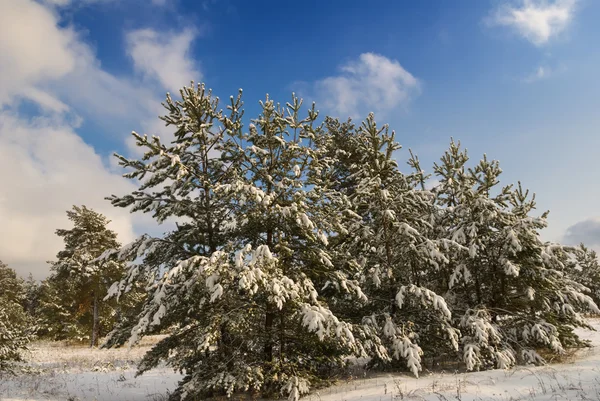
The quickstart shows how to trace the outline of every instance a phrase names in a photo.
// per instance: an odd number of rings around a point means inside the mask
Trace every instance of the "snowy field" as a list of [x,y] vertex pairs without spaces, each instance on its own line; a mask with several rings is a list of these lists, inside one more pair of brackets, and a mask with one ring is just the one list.
[[135,367],[145,353],[155,343],[159,340],[160,336],[150,336],[143,339],[140,345],[131,349],[92,349],[82,346],[65,346],[60,343],[38,342],[31,346],[27,358],[30,364],[35,370],[33,374],[14,376],[0,376],[0,401],[19,400],[57,400],[65,401],[86,400],[111,401],[166,400],[169,392],[175,388],[181,376],[166,368],[153,370],[135,379]]
[[[320,391],[304,398],[313,401],[384,401],[388,400],[467,401],[509,401],[600,400],[600,332],[579,330],[581,337],[592,341],[596,347],[579,351],[565,362],[541,367],[519,367],[509,371],[498,370],[472,373],[432,373],[422,372],[421,378],[417,379],[406,375],[383,375],[351,380]],[[169,392],[175,388],[181,376],[166,368],[152,370],[134,379],[135,365],[157,338],[148,338],[138,347],[128,350],[91,350],[85,347],[65,347],[55,343],[36,343],[28,357],[31,364],[41,372],[16,377],[0,376],[0,400],[121,400],[125,401],[144,400],[166,400]],[[600,331],[600,319],[592,319],[590,323]]]

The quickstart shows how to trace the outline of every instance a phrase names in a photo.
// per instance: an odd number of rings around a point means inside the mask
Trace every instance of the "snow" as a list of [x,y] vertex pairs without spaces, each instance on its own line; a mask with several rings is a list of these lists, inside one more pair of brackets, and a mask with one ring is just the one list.
[[83,346],[66,346],[59,342],[35,342],[26,356],[28,363],[39,373],[23,374],[15,376],[0,374],[0,401],[27,400],[74,400],[121,401],[164,400],[169,392],[174,390],[182,376],[165,367],[151,370],[139,377],[135,377],[136,365],[153,344],[160,340],[164,336],[150,336],[143,339],[140,346],[129,349],[125,347],[117,349],[93,349]]
[[[359,401],[414,400],[436,401],[445,400],[472,401],[505,401],[600,400],[600,332],[578,329],[577,331],[581,338],[590,340],[595,347],[579,351],[565,362],[538,367],[528,366],[521,366],[508,370],[499,369],[487,371],[463,373],[422,372],[419,379],[406,375],[381,374],[374,377],[356,378],[326,389],[322,389],[304,398],[307,401]],[[600,319],[590,319],[589,322],[596,330],[600,330]]]
[[[564,362],[540,367],[521,366],[508,370],[500,369],[480,372],[460,373],[429,372],[425,369],[418,379],[406,374],[385,374],[357,377],[307,395],[302,399],[308,401],[359,401],[412,400],[507,401],[600,400],[600,333],[581,329],[577,332],[582,338],[592,341],[593,348],[580,350]],[[36,342],[27,358],[34,367],[44,370],[41,374],[26,374],[0,377],[0,400],[9,401],[66,400],[85,400],[112,401],[165,400],[182,376],[165,367],[152,370],[135,379],[135,365],[152,344],[159,340],[158,336],[143,338],[140,347],[103,350],[77,346],[63,346],[59,343]],[[291,377],[289,385],[296,386],[298,393],[305,392],[305,384]],[[600,319],[589,319],[590,324],[600,331]]]

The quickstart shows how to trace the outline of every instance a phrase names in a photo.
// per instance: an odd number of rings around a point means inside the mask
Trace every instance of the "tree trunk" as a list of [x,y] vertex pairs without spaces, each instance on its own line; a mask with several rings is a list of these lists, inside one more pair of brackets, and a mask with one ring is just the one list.
[[98,307],[98,291],[94,291],[94,295],[93,316],[93,323],[92,332],[91,347],[93,347],[97,345],[98,339],[99,320]]
[[264,356],[265,362],[271,362],[273,358],[273,335],[272,331],[275,315],[271,310],[270,304],[267,304],[266,316],[265,321],[265,328],[266,340],[264,348]]
[[[265,329],[266,339],[264,347],[264,356],[265,362],[270,363],[273,359],[273,324],[276,317],[268,300],[267,299],[266,304]],[[268,227],[267,232],[266,244],[271,250],[273,243],[273,231],[271,227]],[[270,183],[267,189],[267,193],[270,194],[271,190]],[[272,224],[269,220],[266,224]]]
[[282,310],[280,314],[280,336],[279,343],[280,341],[279,348],[279,359],[281,362],[284,358],[284,356],[285,348],[284,350],[285,342],[285,317],[284,310]]

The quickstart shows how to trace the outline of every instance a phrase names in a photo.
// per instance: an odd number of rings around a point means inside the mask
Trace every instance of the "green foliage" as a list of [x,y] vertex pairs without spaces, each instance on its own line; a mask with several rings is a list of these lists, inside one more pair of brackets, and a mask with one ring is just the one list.
[[[433,193],[421,189],[424,178],[417,159],[412,157],[410,162],[416,171],[407,175],[399,171],[394,155],[401,147],[395,140],[395,133],[389,131],[388,126],[378,127],[372,114],[366,120],[358,129],[329,122],[329,135],[346,137],[343,156],[336,161],[345,168],[336,169],[345,171],[353,184],[343,189],[351,202],[353,213],[360,218],[346,224],[350,234],[338,240],[336,248],[338,252],[337,260],[346,260],[347,266],[362,278],[360,285],[369,300],[357,310],[355,305],[344,305],[339,308],[340,315],[364,325],[365,331],[372,334],[370,354],[374,356],[370,364],[382,367],[405,366],[416,375],[420,369],[422,351],[451,352],[457,348],[457,332],[451,327],[450,313],[443,298],[429,289],[436,284],[432,279],[441,266],[449,262],[441,250],[458,244],[442,239],[433,239],[431,222],[437,217]],[[331,141],[334,146],[338,146],[337,141]],[[348,315],[349,311],[357,314]]]
[[[536,349],[544,347],[554,354],[581,343],[572,329],[586,325],[579,312],[589,310],[600,313],[584,286],[568,277],[576,267],[594,277],[597,267],[589,253],[541,241],[538,231],[546,226],[546,215],[532,217],[536,203],[520,185],[499,187],[500,165],[485,158],[471,168],[467,154],[454,141],[433,170],[439,183],[429,191],[425,184],[429,178],[412,152],[408,163],[412,170],[408,175],[400,171],[395,158],[400,146],[386,126],[378,127],[372,114],[359,126],[327,117],[320,125],[314,104],[302,118],[302,101],[295,97],[283,106],[267,98],[261,105],[261,114],[244,128],[241,94],[231,98],[226,113],[219,109],[217,99],[201,85],[182,88],[177,102],[167,95],[163,121],[174,128],[173,141],[134,134],[138,145],[146,151],[140,160],[116,156],[140,187],[130,194],[109,197],[113,205],[152,215],[157,222],[176,221],[176,228],[161,237],[143,236],[121,249],[104,252],[94,263],[129,263],[129,269],[122,280],[115,282],[107,295],[122,299],[135,292],[146,301],[137,316],[130,314],[117,325],[107,340],[107,346],[135,343],[142,336],[169,328],[171,333],[145,356],[139,368],[139,374],[165,362],[186,375],[171,398],[189,400],[244,391],[269,395],[281,392],[294,401],[310,389],[326,383],[345,366],[349,356],[369,357],[373,367],[407,369],[418,376],[424,355],[454,357],[470,370],[494,367],[507,368],[516,363],[544,363]],[[65,259],[74,259],[66,249]]]
[[535,208],[535,200],[519,184],[516,188],[511,185],[498,188],[501,171],[497,161],[488,161],[485,156],[472,168],[466,167],[469,159],[458,143],[452,142],[449,149],[433,168],[440,184],[435,188],[438,204],[441,208],[440,218],[436,223],[441,237],[457,242],[462,248],[448,254],[449,262],[439,283],[449,303],[462,335],[462,357],[468,369],[493,366],[505,368],[520,360],[526,363],[538,363],[542,360],[535,350],[541,346],[555,353],[562,353],[565,347],[581,344],[573,332],[574,327],[587,325],[576,311],[600,312],[590,297],[582,293],[583,287],[565,276],[565,259],[573,250],[559,244],[543,243],[538,232],[546,226],[546,213],[534,218],[531,213]]
[[22,352],[27,349],[27,345],[33,338],[31,327],[32,321],[25,312],[22,305],[24,303],[26,294],[24,286],[23,280],[17,277],[15,271],[0,261],[0,372],[5,371],[13,372],[15,368],[15,362],[22,361]]
[[[317,288],[330,279],[339,279],[327,250],[326,233],[335,233],[337,219],[331,206],[340,200],[329,196],[331,192],[322,176],[328,167],[326,158],[315,145],[321,138],[321,129],[314,124],[318,114],[312,108],[304,119],[299,117],[300,101],[294,97],[284,108],[268,99],[262,103],[262,113],[249,127],[249,131],[242,131],[241,97],[231,99],[228,115],[217,109],[217,101],[201,86],[181,90],[182,101],[174,102],[168,96],[165,106],[169,113],[162,120],[177,127],[174,141],[168,146],[155,137],[150,139],[134,134],[139,145],[147,149],[142,161],[119,157],[123,166],[133,168],[129,178],[148,177],[137,192],[121,197],[111,197],[113,204],[152,213],[157,220],[185,216],[187,221],[163,238],[142,238],[119,252],[119,258],[132,261],[143,257],[143,262],[133,265],[127,278],[113,287],[116,294],[123,294],[140,274],[142,280],[155,279],[148,301],[132,331],[118,326],[109,343],[122,344],[126,332],[133,332],[132,342],[140,335],[175,325],[173,333],[146,356],[140,367],[140,373],[164,361],[187,373],[174,397],[193,399],[209,394],[251,390],[265,393],[284,392],[294,399],[307,390],[309,381],[316,384],[325,377],[322,372],[343,365],[343,356],[359,350],[349,325],[339,321],[319,298]],[[173,183],[150,191],[168,179]]]
[[571,260],[567,260],[565,264],[570,278],[586,287],[587,288],[583,291],[591,297],[597,305],[600,305],[600,262],[597,253],[593,250],[587,248],[584,244],[580,244],[578,248],[574,251],[575,257],[575,261]]
[[54,339],[91,340],[92,345],[96,345],[99,337],[108,332],[115,323],[117,315],[115,302],[102,302],[111,283],[121,278],[124,268],[123,264],[114,260],[95,260],[107,250],[120,246],[116,238],[116,233],[106,227],[109,222],[106,217],[84,206],[80,207],[75,206],[66,214],[73,223],[73,228],[56,230],[56,234],[64,239],[65,248],[58,253],[56,261],[51,262],[52,275],[43,282],[39,289],[39,302],[37,313],[42,321],[39,334]]

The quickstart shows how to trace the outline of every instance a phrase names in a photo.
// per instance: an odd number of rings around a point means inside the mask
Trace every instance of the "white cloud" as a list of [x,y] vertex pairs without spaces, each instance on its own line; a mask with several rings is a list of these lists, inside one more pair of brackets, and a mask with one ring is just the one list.
[[28,121],[12,113],[4,112],[0,115],[0,181],[2,185],[2,195],[0,199],[0,259],[14,267],[18,267],[22,274],[31,270],[38,279],[47,274],[46,260],[53,259],[62,245],[61,239],[53,234],[56,228],[68,227],[65,211],[73,205],[84,204],[108,216],[112,221],[111,228],[117,232],[121,241],[129,241],[134,237],[132,220],[127,210],[113,208],[104,198],[112,193],[126,193],[134,187],[120,175],[109,172],[103,164],[100,156],[75,133],[68,123],[57,119],[37,118]]
[[[49,6],[65,7],[75,5],[77,4],[86,5],[98,3],[115,3],[123,0],[41,0]],[[167,0],[153,0],[151,4],[158,5],[163,5]]]
[[72,109],[86,117],[93,118],[103,121],[112,120],[131,123],[136,120],[150,118],[149,108],[154,102],[154,92],[143,86],[137,86],[130,80],[116,77],[103,71],[90,48],[82,41],[71,27],[58,27],[59,14],[54,10],[32,0],[21,0],[13,2],[0,1],[0,107],[14,104],[20,99],[27,99],[37,103],[49,111],[62,112]]
[[[13,96],[32,94],[32,87],[38,84],[63,77],[75,68],[75,60],[74,56],[79,46],[74,32],[70,28],[56,29],[57,17],[54,13],[40,4],[30,1],[0,1],[0,106],[13,101]],[[34,90],[34,98],[46,97],[51,99],[52,95],[44,94],[40,88]]]
[[60,113],[66,112],[70,110],[69,106],[68,106],[57,98],[51,94],[40,89],[35,87],[30,87],[28,88],[22,88],[22,91],[21,95],[31,101],[36,103],[44,109],[48,111]]
[[[124,138],[133,129],[155,128],[162,89],[138,82],[132,77],[119,77],[105,72],[90,48],[72,27],[60,23],[59,5],[66,7],[68,2],[39,3],[32,0],[0,1],[0,181],[2,185],[0,192],[0,259],[22,274],[32,271],[37,279],[48,274],[47,260],[52,259],[62,246],[61,240],[53,233],[57,228],[70,227],[65,212],[74,205],[84,204],[106,215],[112,220],[111,228],[119,234],[119,240],[125,242],[149,228],[149,218],[132,215],[126,210],[113,207],[103,198],[111,194],[126,194],[135,187],[110,165],[105,164],[105,155],[100,155],[77,134],[82,118],[94,119]],[[190,65],[186,47],[181,44],[188,32],[171,34],[177,48],[185,54],[171,52],[166,55]],[[19,114],[19,102],[25,98],[41,107],[40,115],[33,117]],[[151,62],[162,62],[154,58],[145,65],[148,70],[162,71],[160,66],[152,66]]]
[[576,245],[582,243],[595,249],[600,251],[600,217],[594,217],[579,222],[569,227],[566,232],[564,238],[564,243],[571,245]]
[[577,0],[557,0],[553,1],[541,0],[523,0],[519,6],[505,4],[499,8],[488,22],[492,25],[508,26],[514,29],[522,36],[537,46],[544,45],[564,31],[572,21],[575,11]]
[[176,90],[187,84],[192,80],[199,82],[202,78],[200,71],[194,67],[193,61],[189,56],[191,44],[196,35],[195,31],[187,29],[179,33],[172,33],[158,32],[151,29],[142,29],[133,31],[127,34],[128,53],[133,60],[135,68],[147,77],[158,80],[164,89],[171,91]]
[[378,115],[384,115],[406,105],[414,95],[420,92],[420,81],[403,68],[398,61],[389,59],[384,56],[372,53],[362,53],[358,59],[342,66],[340,74],[317,81],[308,89],[311,95],[316,101],[320,109],[325,109],[327,114],[337,114],[343,118],[350,116],[364,118],[368,112],[374,112]]

